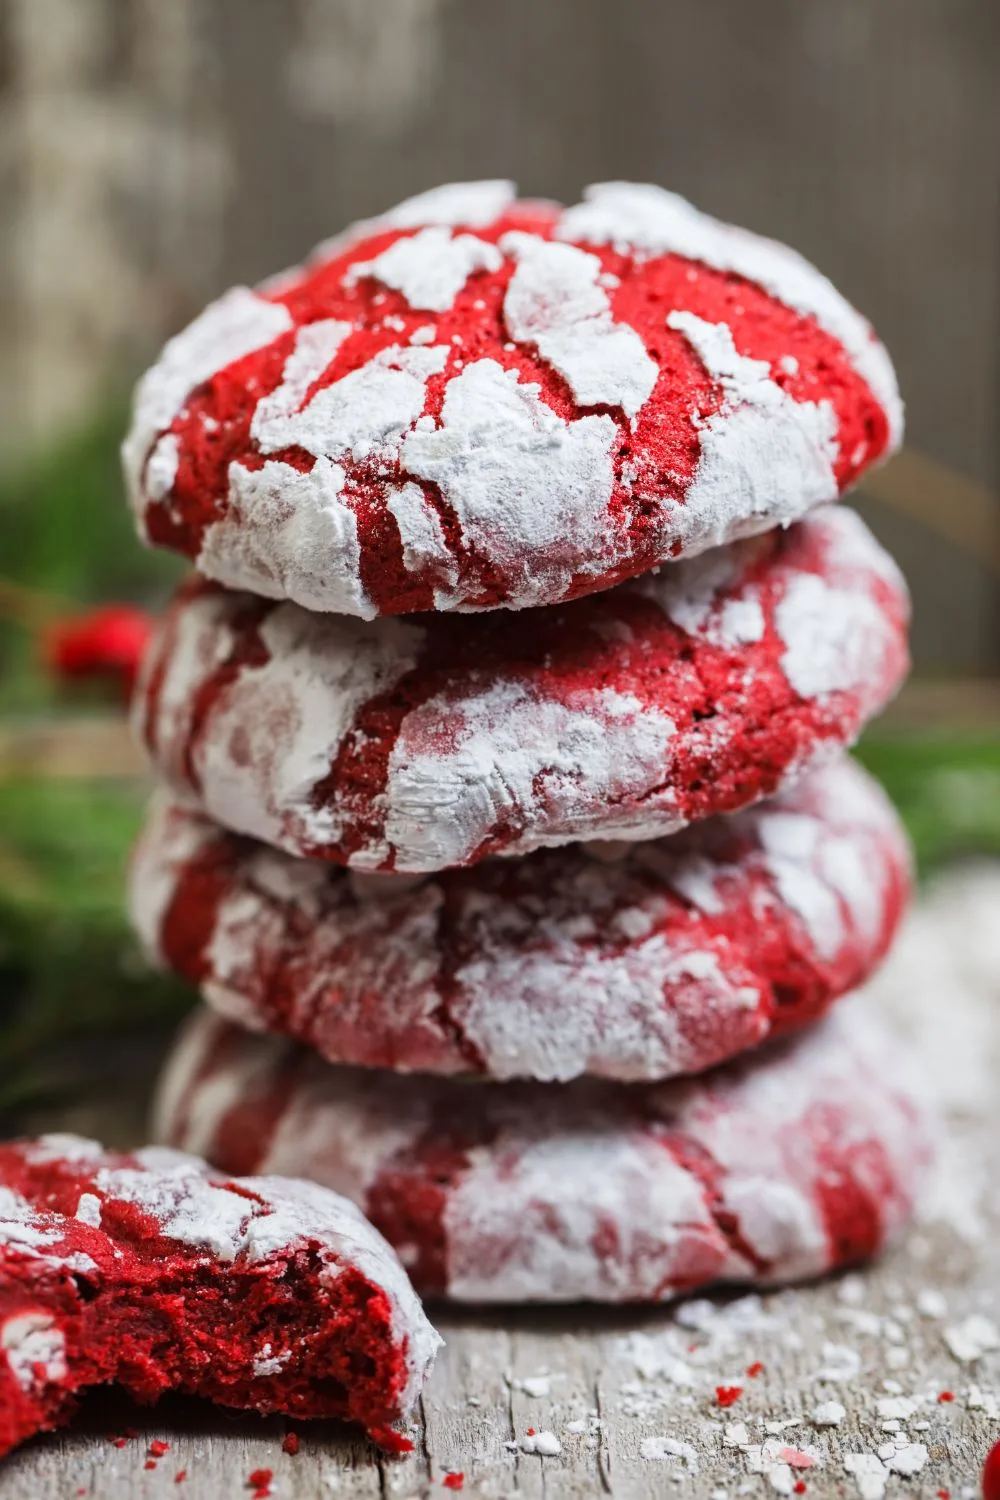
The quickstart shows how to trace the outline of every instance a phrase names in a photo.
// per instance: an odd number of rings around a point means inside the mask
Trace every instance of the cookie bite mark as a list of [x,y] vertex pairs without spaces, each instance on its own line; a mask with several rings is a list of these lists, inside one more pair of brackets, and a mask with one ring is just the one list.
[[[226,1179],[192,1156],[152,1149],[126,1156],[72,1136],[55,1136],[0,1146],[0,1454],[70,1418],[79,1392],[114,1381],[140,1402],[153,1402],[168,1389],[201,1396],[235,1409],[352,1419],[396,1447],[407,1442],[396,1429],[415,1401],[439,1344],[394,1253],[351,1203],[310,1183],[264,1177]],[[217,1067],[226,1057],[225,1048],[211,1059]]]

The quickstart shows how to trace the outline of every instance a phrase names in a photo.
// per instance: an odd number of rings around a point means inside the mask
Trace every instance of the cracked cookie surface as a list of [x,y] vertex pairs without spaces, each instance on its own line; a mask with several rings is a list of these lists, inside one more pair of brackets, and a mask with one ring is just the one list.
[[819,272],[784,246],[713,220],[662,188],[620,183],[596,185],[576,208],[517,201],[509,182],[454,184],[422,195],[321,245],[306,265],[253,290],[235,287],[171,341],[138,387],[123,456],[129,495],[143,537],[188,555],[202,573],[225,584],[314,609],[353,616],[543,606],[600,590],[675,558],[791,522],[843,492],[901,441],[902,409],[890,360],[868,325]]
[[285,1170],[308,1175],[354,1198],[399,1251],[419,1291],[466,1301],[656,1301],[717,1282],[772,1284],[809,1277],[873,1255],[908,1222],[931,1151],[924,1088],[903,1044],[871,1016],[860,993],[808,1031],[755,1053],[751,1059],[681,1083],[626,1086],[585,1079],[567,1085],[470,1083],[333,1067],[295,1045],[255,1037],[206,1012],[196,1017],[183,1036],[161,1086],[158,1127],[166,1139],[198,1149],[235,1170]]
[[251,1029],[293,1036],[333,1062],[397,1069],[565,1081],[585,1072],[632,1081],[699,1072],[761,1042],[814,1021],[837,997],[864,981],[892,941],[909,889],[909,851],[899,820],[879,787],[857,766],[844,759],[808,775],[775,799],[652,843],[576,845],[421,878],[362,874],[292,857],[220,828],[194,809],[159,795],[131,864],[130,901],[133,921],[151,955],[197,985],[216,1011]]
[[773,793],[850,742],[899,686],[907,666],[908,599],[899,571],[853,512],[828,506],[799,523],[668,567],[602,594],[550,609],[462,618],[426,615],[363,623],[266,601],[196,580],[180,591],[146,657],[134,703],[135,725],[164,781],[222,825],[292,852],[371,871],[426,872],[590,838],[639,840],[659,837],[717,813],[734,811]]

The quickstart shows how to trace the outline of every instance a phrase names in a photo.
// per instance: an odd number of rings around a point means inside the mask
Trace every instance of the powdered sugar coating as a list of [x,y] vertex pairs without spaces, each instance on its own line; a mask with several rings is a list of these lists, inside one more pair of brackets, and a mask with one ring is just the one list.
[[648,839],[768,796],[852,739],[893,692],[905,669],[906,593],[897,571],[852,512],[826,507],[788,530],[739,543],[559,609],[457,622],[431,616],[366,626],[195,585],[182,592],[148,654],[135,701],[136,723],[166,781],[226,827],[287,849],[364,869],[415,873],[468,864],[497,851],[522,853],[583,838]]
[[63,1379],[66,1373],[65,1338],[52,1316],[42,1311],[25,1311],[6,1318],[0,1326],[0,1349],[15,1380],[22,1390],[29,1391]]
[[[659,189],[605,184],[576,209],[514,200],[510,183],[488,182],[438,188],[324,243],[303,267],[252,291],[235,288],[175,340],[140,385],[124,455],[131,499],[145,539],[184,552],[210,578],[317,609],[359,615],[533,607],[600,590],[683,553],[690,554],[788,521],[838,494],[901,441],[901,411],[889,360],[866,324],[818,273],[790,251],[718,224]],[[424,508],[389,503],[415,486],[424,494]],[[428,514],[438,523],[429,553]]]
[[468,234],[451,235],[444,226],[431,226],[406,239],[398,240],[370,262],[354,262],[349,275],[351,281],[367,276],[400,292],[411,308],[442,312],[449,309],[471,275],[478,270],[499,271],[504,259],[497,247]]
[[[184,1077],[171,1080],[172,1111],[160,1113],[160,1129],[183,1143],[200,1092],[239,1058],[247,1091],[237,1130],[223,1112],[211,1122],[199,1111],[201,1139],[210,1155],[258,1162],[270,1169],[294,1169],[355,1193],[393,1241],[422,1290],[471,1301],[656,1300],[718,1281],[772,1283],[809,1276],[875,1252],[907,1222],[928,1158],[928,1128],[920,1102],[922,1085],[899,1042],[885,1033],[859,1000],[846,1003],[813,1030],[748,1062],[681,1084],[625,1088],[583,1081],[570,1085],[467,1085],[330,1068],[310,1053],[251,1036],[206,1014],[192,1023],[201,1047],[188,1050]],[[291,1109],[313,1124],[306,1138],[283,1129],[282,1120]],[[353,1110],[365,1128],[343,1133],[341,1123]],[[881,1063],[888,1052],[894,1060],[890,1078]],[[392,1123],[391,1136],[380,1135],[381,1120]]]
[[659,369],[632,328],[613,321],[610,298],[600,283],[603,268],[598,257],[524,233],[511,231],[501,242],[501,249],[515,259],[517,267],[508,284],[504,300],[504,318],[513,341],[535,346],[544,359],[565,378],[580,406],[606,405],[619,407],[633,420],[653,392]]
[[[458,520],[467,546],[507,572],[524,575],[518,587],[517,608],[543,604],[565,596],[575,575],[607,566],[610,544],[605,520],[614,485],[612,454],[617,429],[609,416],[586,416],[567,422],[548,406],[537,384],[524,382],[493,359],[472,362],[448,383],[438,425],[418,426],[402,442],[402,465],[418,479],[434,484]],[[497,495],[504,496],[503,528],[497,526]]]
[[700,462],[682,505],[675,511],[675,522],[686,543],[684,550],[696,553],[720,544],[735,535],[749,535],[767,525],[791,523],[828,498],[835,487],[834,468],[837,456],[837,417],[829,401],[813,402],[792,399],[772,377],[767,362],[737,355],[728,325],[708,323],[690,313],[674,312],[667,318],[670,327],[684,334],[724,391],[724,404],[703,423]]
[[[194,811],[158,796],[132,863],[129,906],[148,953],[195,982],[215,1010],[246,1027],[294,1036],[331,1061],[418,1071],[463,1072],[564,1081],[585,1073],[641,1081],[697,1072],[815,1018],[838,995],[862,982],[890,943],[908,891],[908,848],[897,819],[879,788],[846,760],[815,772],[773,801],[656,843],[627,845],[612,863],[603,862],[604,846],[575,846],[517,861],[486,861],[469,870],[419,881],[393,876],[355,877],[227,834]],[[237,1098],[243,1081],[231,1073]]]
[[[275,1336],[293,1338],[282,1362],[296,1366],[283,1404],[280,1381],[254,1385],[261,1372],[229,1368],[221,1396],[204,1377],[204,1356],[198,1356],[198,1318],[212,1319],[211,1303],[198,1304],[212,1277],[232,1276],[248,1287],[255,1267],[266,1280],[283,1278],[298,1256],[318,1287],[334,1288],[343,1276],[358,1279],[386,1303],[387,1325],[372,1337],[384,1339],[387,1365],[395,1368],[392,1387],[379,1393],[381,1423],[398,1419],[412,1407],[441,1343],[422,1311],[396,1255],[351,1201],[313,1183],[263,1176],[234,1180],[215,1174],[201,1159],[176,1151],[153,1147],[128,1156],[104,1151],[94,1143],[61,1137],[0,1146],[0,1257],[3,1261],[0,1295],[0,1388],[4,1387],[4,1367],[21,1390],[37,1400],[32,1408],[0,1402],[0,1450],[66,1413],[71,1394],[83,1386],[116,1378],[145,1397],[169,1385],[207,1393],[235,1405],[309,1413],[301,1384],[309,1377],[308,1337],[296,1347],[286,1309],[279,1311]],[[104,1346],[117,1314],[115,1296],[127,1313],[130,1288],[138,1287],[152,1317],[176,1318],[186,1284],[189,1322],[184,1340],[166,1338],[181,1362],[173,1374],[157,1373],[158,1355],[142,1356],[142,1333],[137,1335],[133,1365],[117,1370],[117,1350]],[[109,1324],[88,1326],[89,1310],[107,1298]],[[338,1416],[346,1411],[331,1390],[327,1409]],[[209,1320],[202,1333],[208,1350],[218,1332]],[[260,1297],[256,1316],[268,1327],[265,1299]],[[323,1368],[313,1369],[320,1406]],[[168,1299],[166,1312],[158,1304],[161,1277]],[[82,1276],[87,1285],[82,1299],[73,1278]],[[299,1279],[298,1296],[308,1300],[311,1292]],[[335,1316],[335,1299],[325,1313]]]
[[677,254],[743,277],[762,286],[783,303],[813,317],[843,344],[879,399],[888,418],[894,443],[902,439],[903,410],[891,362],[866,320],[853,309],[826,278],[790,247],[706,216],[681,197],[656,185],[613,182],[592,185],[584,190],[584,203],[564,213],[558,232],[560,237],[592,244],[617,243],[647,255]]
[[159,440],[159,462],[154,466],[153,491],[162,500],[172,487],[177,461],[177,443],[163,447],[169,428],[194,390],[220,369],[269,344],[294,325],[287,309],[239,286],[208,307],[190,326],[167,343],[157,364],[142,378],[135,392],[131,427],[121,453],[131,503],[140,504],[144,469],[154,441]]

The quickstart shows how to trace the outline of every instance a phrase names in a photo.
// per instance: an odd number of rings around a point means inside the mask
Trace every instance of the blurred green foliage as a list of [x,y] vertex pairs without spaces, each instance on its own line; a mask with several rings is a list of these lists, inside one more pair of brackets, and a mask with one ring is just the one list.
[[883,784],[902,815],[914,844],[919,872],[924,876],[948,860],[979,856],[1000,856],[1000,739],[938,730],[900,735],[875,724],[860,745],[856,755]]
[[0,1110],[11,1107],[45,1088],[45,1049],[54,1039],[67,1040],[113,1026],[140,1029],[180,1016],[191,1003],[190,993],[177,981],[150,971],[128,929],[122,905],[126,860],[140,822],[145,789],[134,784],[53,779],[0,781]]
[[[24,778],[0,781],[0,1110],[45,1088],[45,1049],[53,1038],[70,1038],[115,1023],[141,1026],[181,1012],[190,999],[179,984],[148,973],[128,932],[121,904],[125,859],[140,822],[144,789],[116,783]],[[111,403],[91,425],[39,460],[0,473],[0,574],[5,582],[52,601],[55,610],[70,614],[102,599],[130,600],[155,607],[183,569],[178,559],[139,547],[123,495],[117,448],[125,425],[124,405]],[[76,714],[102,697],[102,712],[112,705],[101,693],[68,696],[39,668],[38,627],[16,618],[18,600],[13,590],[9,599],[0,598],[0,715],[6,725],[22,717]]]

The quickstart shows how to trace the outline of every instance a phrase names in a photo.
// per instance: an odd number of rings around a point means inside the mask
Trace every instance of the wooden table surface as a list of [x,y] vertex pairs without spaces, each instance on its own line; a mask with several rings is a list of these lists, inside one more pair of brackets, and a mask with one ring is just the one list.
[[[894,1252],[866,1272],[768,1296],[698,1299],[660,1310],[429,1310],[447,1341],[413,1427],[414,1454],[402,1460],[384,1460],[349,1430],[303,1424],[298,1454],[283,1452],[284,1423],[228,1416],[197,1402],[174,1400],[144,1413],[103,1392],[88,1398],[72,1431],[30,1443],[0,1466],[1,1500],[69,1500],[73,1497],[214,1500],[252,1495],[251,1472],[272,1470],[271,1495],[296,1500],[443,1495],[457,1488],[471,1496],[638,1497],[686,1496],[717,1500],[744,1495],[939,1497],[973,1500],[984,1455],[1000,1435],[1000,1093],[992,1084],[1000,1064],[1000,870],[948,879],[924,904],[875,994],[924,1051],[950,1128],[941,1170],[916,1227]],[[140,1137],[141,1069],[134,1096],[97,1098],[66,1117],[31,1120],[31,1127],[70,1127],[121,1141]],[[834,1402],[844,1409],[836,1425],[818,1425],[814,1413]],[[730,1407],[719,1408],[718,1386],[743,1388]],[[155,1439],[170,1445],[157,1459],[148,1450]]]

